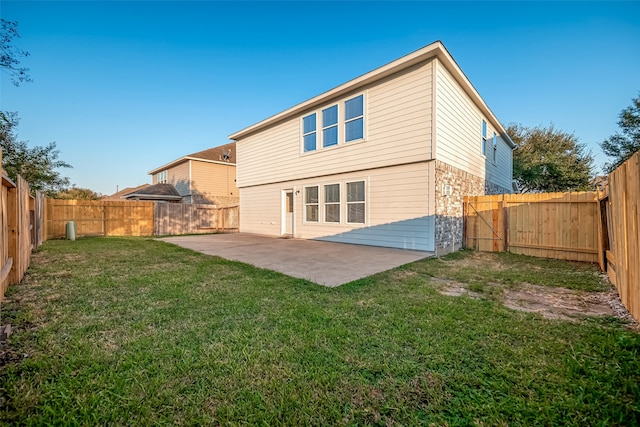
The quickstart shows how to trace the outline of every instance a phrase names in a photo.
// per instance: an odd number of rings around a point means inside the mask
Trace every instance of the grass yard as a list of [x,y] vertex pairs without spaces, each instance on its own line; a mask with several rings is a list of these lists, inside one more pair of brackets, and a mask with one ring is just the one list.
[[[438,259],[425,260],[336,288],[326,288],[266,270],[200,254],[159,241],[131,238],[90,238],[74,241],[49,241],[35,254],[24,283],[9,288],[0,323],[12,323],[13,333],[2,347],[4,364],[0,369],[0,423],[36,425],[427,425],[640,425],[640,335],[612,316],[556,320],[504,307],[498,295],[523,283],[596,292],[608,290],[593,266],[500,254],[482,254],[466,251]],[[441,295],[437,290],[442,281],[463,282],[483,297]]]

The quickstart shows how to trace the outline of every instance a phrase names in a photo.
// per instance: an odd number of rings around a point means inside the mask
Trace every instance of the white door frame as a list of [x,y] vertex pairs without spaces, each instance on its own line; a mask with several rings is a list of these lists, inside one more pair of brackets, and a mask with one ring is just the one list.
[[295,236],[295,193],[294,188],[290,188],[286,189],[282,189],[281,194],[281,236],[287,235],[287,216],[287,194],[291,192],[292,202],[292,212],[290,213],[291,217],[291,237]]

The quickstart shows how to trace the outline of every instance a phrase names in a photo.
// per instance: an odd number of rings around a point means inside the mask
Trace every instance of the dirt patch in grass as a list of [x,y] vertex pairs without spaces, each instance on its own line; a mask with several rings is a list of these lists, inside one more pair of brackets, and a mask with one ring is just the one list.
[[576,321],[584,317],[611,316],[624,320],[633,328],[638,328],[638,324],[623,305],[616,290],[612,287],[607,292],[590,292],[556,287],[542,286],[526,283],[510,288],[500,289],[500,284],[491,284],[485,285],[484,290],[492,288],[490,293],[478,292],[473,285],[459,282],[436,278],[430,278],[436,285],[440,294],[450,296],[460,296],[464,295],[476,299],[496,295],[496,289],[501,295],[498,299],[508,308],[519,311],[540,313],[544,318]]

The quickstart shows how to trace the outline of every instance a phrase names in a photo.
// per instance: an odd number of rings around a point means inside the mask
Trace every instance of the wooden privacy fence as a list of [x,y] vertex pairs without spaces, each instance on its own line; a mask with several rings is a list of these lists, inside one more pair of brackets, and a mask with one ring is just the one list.
[[640,175],[640,152],[638,152],[608,176],[608,196],[602,199],[601,204],[603,224],[602,228],[604,239],[603,246],[606,256],[606,270],[611,281],[617,287],[621,300],[628,310],[636,319],[640,320]]
[[[15,182],[8,178],[0,167],[1,182],[0,197],[0,301],[4,300],[4,294],[9,284],[20,283],[30,263],[32,250],[37,248],[42,241],[42,234],[38,235],[38,230],[42,230],[42,210],[38,210],[37,202],[43,200],[43,195],[37,192],[35,198],[31,197],[28,183],[22,177],[18,176]],[[1,165],[2,154],[0,149],[0,163]]]
[[640,151],[608,176],[608,193],[591,192],[569,193],[515,194],[464,197],[464,235],[465,247],[486,251],[504,251],[541,257],[590,262],[597,262],[617,288],[623,304],[636,319],[640,320]]
[[218,231],[237,232],[239,227],[238,206],[218,208],[212,205],[186,204],[166,203],[157,203],[155,207],[154,216],[154,235],[202,234],[206,233],[210,233]]
[[210,205],[175,204],[140,201],[101,201],[46,199],[46,239],[66,237],[66,222],[73,221],[77,226],[76,236],[144,236],[178,234],[201,234],[222,231],[235,233],[238,229],[238,206],[219,208]]
[[76,236],[153,236],[153,225],[154,203],[134,201],[72,200],[46,199],[46,239],[66,237],[66,223],[70,221],[76,222]]
[[464,197],[464,235],[465,247],[472,248],[483,251],[503,251],[540,257],[591,262],[598,262],[599,247],[598,218],[598,192],[580,192],[574,193],[507,194],[490,196],[480,196]]

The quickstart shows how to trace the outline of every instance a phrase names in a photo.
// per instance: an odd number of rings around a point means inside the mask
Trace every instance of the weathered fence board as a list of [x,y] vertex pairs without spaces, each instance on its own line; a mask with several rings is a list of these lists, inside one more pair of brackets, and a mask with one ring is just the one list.
[[[10,212],[9,211],[9,202],[10,190],[15,188],[15,184],[4,175],[4,172],[0,165],[0,177],[1,181],[0,190],[0,301],[3,299],[5,290],[9,282],[9,277],[13,264],[13,258],[10,254],[9,223]],[[1,166],[2,153],[0,149],[0,164]]]
[[154,235],[204,234],[221,231],[232,232],[237,232],[239,227],[238,214],[238,206],[219,208],[212,205],[157,203],[155,207],[154,222]]
[[66,223],[74,220],[77,229],[76,233],[77,237],[86,236],[151,236],[153,232],[153,202],[125,201],[103,201],[46,199],[46,239],[59,238],[66,236]]
[[130,201],[95,201],[46,199],[46,239],[66,237],[66,223],[73,220],[77,226],[76,236],[142,236],[180,234],[199,234],[223,231],[234,232],[238,230],[238,207],[217,208],[211,205],[200,205]]
[[465,246],[483,251],[508,251],[514,253],[540,257],[592,262],[598,262],[598,197],[596,192],[572,193],[508,194],[501,195],[465,197]]
[[9,283],[19,283],[22,279],[30,263],[32,246],[31,239],[30,193],[28,182],[18,175],[15,189],[16,195],[15,201],[17,208],[16,223],[10,223],[10,240],[15,239],[15,246],[16,256],[14,256],[13,264],[9,278]]
[[640,152],[638,152],[609,175],[608,181],[609,187],[609,194],[605,204],[609,250],[606,251],[607,271],[610,279],[616,286],[623,303],[629,311],[636,319],[640,319],[640,175]]
[[[21,282],[30,263],[32,246],[32,224],[30,206],[29,184],[19,175],[15,183],[6,176],[3,170],[0,170],[2,184],[0,194],[0,301],[4,300],[4,294],[8,285]],[[0,165],[2,156],[0,149]]]
[[45,200],[45,195],[37,190],[32,200],[32,244],[34,250],[39,248],[43,243],[45,234],[44,225]]

